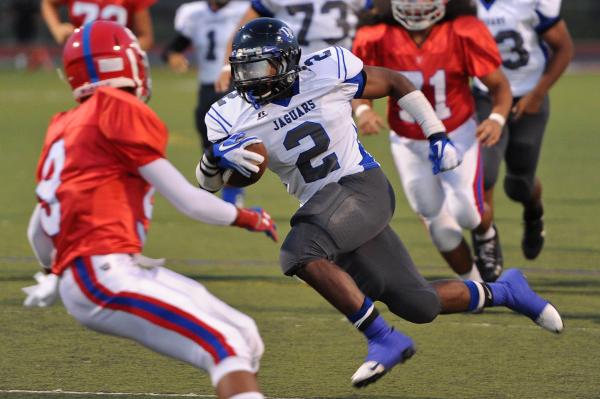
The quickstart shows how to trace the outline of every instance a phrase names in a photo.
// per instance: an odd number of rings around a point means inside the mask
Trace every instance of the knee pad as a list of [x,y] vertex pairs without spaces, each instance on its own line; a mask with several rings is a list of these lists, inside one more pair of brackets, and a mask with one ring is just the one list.
[[451,251],[457,247],[463,239],[461,227],[459,225],[444,208],[435,218],[425,219],[425,222],[429,231],[431,238],[434,244],[440,251],[445,252]]
[[526,177],[520,176],[511,175],[507,174],[504,181],[504,190],[508,197],[514,201],[523,203],[527,202],[531,199],[533,192],[533,180],[529,181]]

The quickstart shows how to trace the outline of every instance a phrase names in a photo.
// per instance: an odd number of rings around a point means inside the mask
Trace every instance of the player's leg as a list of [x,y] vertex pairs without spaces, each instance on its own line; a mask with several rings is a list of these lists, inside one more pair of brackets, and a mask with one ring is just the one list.
[[[202,84],[199,89],[197,106],[195,110],[195,117],[196,127],[202,142],[203,148],[207,148],[210,144],[207,135],[207,128],[205,122],[205,117],[212,105],[223,97],[223,93],[217,93],[214,88],[214,84]],[[226,185],[222,190],[222,197],[224,201],[231,203],[239,207],[243,206],[244,196],[244,192],[243,188],[235,187]]]
[[347,317],[352,324],[365,335],[369,348],[369,357],[375,351],[381,358],[375,374],[353,377],[353,385],[363,386],[376,380],[394,365],[403,361],[414,354],[412,340],[391,328],[375,308],[371,300],[363,294],[352,278],[334,262],[340,253],[350,252],[379,234],[387,225],[392,215],[394,207],[393,189],[379,168],[354,175],[345,177],[338,183],[328,185],[312,197],[292,218],[292,228],[282,246],[280,259],[283,272],[288,275],[297,275],[323,296],[326,300]]
[[392,155],[399,173],[406,198],[414,212],[420,215],[427,227],[434,244],[448,264],[456,273],[464,278],[472,278],[477,279],[479,274],[473,264],[469,248],[462,236],[462,229],[446,207],[446,199],[440,177],[432,175],[430,163],[428,159],[429,149],[427,141],[408,140],[393,134],[390,137]]
[[525,114],[518,120],[509,122],[510,132],[511,132],[505,156],[507,169],[504,184],[505,191],[509,198],[522,204],[524,208],[523,214],[524,230],[522,242],[522,248],[524,255],[527,259],[535,259],[541,251],[544,243],[544,233],[542,195],[542,188],[540,180],[536,176],[536,171],[539,158],[545,129],[549,115],[549,100],[546,96],[540,111],[535,114]]
[[[86,258],[78,258],[62,277],[60,285],[61,298],[69,312],[82,324],[97,331],[131,339],[155,351],[191,364],[208,372],[220,398],[234,398],[239,394],[249,394],[248,398],[258,399],[264,397],[259,393],[255,374],[258,369],[258,360],[262,352],[262,346],[252,342],[260,338],[257,331],[245,331],[229,321],[236,318],[249,319],[244,315],[232,309],[223,308],[223,303],[209,293],[200,283],[191,284],[189,279],[177,275],[162,268],[145,269],[136,265],[128,255],[116,254]],[[202,309],[210,309],[214,306],[226,314],[208,313]]]
[[[497,181],[501,163],[504,158],[510,134],[507,124],[504,128],[502,134],[498,143],[491,147],[481,147],[481,156],[483,163],[483,178],[485,211],[488,215],[491,225],[487,231],[472,231],[472,239],[476,262],[479,268],[484,271],[485,276],[483,276],[485,281],[492,281],[498,276],[493,273],[488,275],[484,270],[494,270],[496,264],[498,259],[502,259],[502,253],[498,230],[497,226],[493,223],[494,211],[494,203],[493,199],[495,186]],[[478,119],[481,121],[487,118],[492,109],[492,104],[491,99],[488,94],[475,90],[473,94],[475,99]]]

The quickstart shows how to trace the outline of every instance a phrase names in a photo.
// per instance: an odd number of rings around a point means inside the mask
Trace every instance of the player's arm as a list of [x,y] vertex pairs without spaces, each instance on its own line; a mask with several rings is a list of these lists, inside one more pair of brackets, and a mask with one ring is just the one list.
[[179,33],[168,45],[162,55],[162,59],[166,62],[173,71],[177,73],[186,73],[189,69],[189,63],[184,53],[192,44],[192,41],[187,37],[180,33]]
[[53,37],[58,44],[63,44],[74,31],[74,26],[68,22],[63,22],[60,20],[59,9],[60,5],[59,0],[41,0],[41,14],[49,29]]
[[276,242],[277,238],[275,226],[269,215],[264,211],[238,208],[203,190],[192,186],[174,166],[167,160],[162,157],[143,166],[138,169],[143,178],[151,184],[174,206],[183,214],[193,219],[206,223],[216,225],[231,225],[245,228],[251,231],[264,232]]
[[483,146],[492,146],[497,143],[501,136],[502,130],[510,111],[512,104],[512,95],[509,82],[503,72],[499,68],[494,71],[486,75],[479,77],[479,79],[488,89],[492,102],[492,109],[490,115],[478,125],[476,134],[478,139]]
[[457,167],[461,161],[461,156],[447,136],[445,127],[436,114],[433,108],[423,93],[419,90],[405,77],[401,74],[386,68],[364,65],[363,70],[365,82],[360,99],[374,99],[388,96],[398,100],[400,107],[409,113],[419,125],[430,143],[430,160],[432,161],[434,174]]
[[152,47],[154,38],[153,33],[153,27],[150,13],[149,8],[144,8],[133,13],[132,20],[132,29],[138,39],[140,46],[143,50],[148,50]]
[[42,209],[39,203],[34,209],[29,222],[27,233],[28,240],[36,258],[41,266],[47,271],[51,268],[54,246],[52,240],[43,230],[41,222],[41,215]]
[[233,39],[237,31],[244,25],[248,22],[261,16],[254,8],[250,7],[244,15],[241,20],[237,27],[231,35],[226,46],[225,51],[225,58],[223,61],[223,66],[221,72],[214,85],[217,92],[224,92],[228,90],[230,85],[231,77],[231,68],[229,62],[229,56],[231,55],[233,44]]
[[520,99],[513,109],[516,118],[521,117],[523,113],[535,113],[539,112],[544,99],[550,89],[561,76],[564,72],[572,59],[574,55],[574,45],[566,24],[564,20],[560,20],[554,25],[543,33],[541,35],[542,40],[552,49],[551,54],[547,62],[546,68],[540,80],[532,91]]

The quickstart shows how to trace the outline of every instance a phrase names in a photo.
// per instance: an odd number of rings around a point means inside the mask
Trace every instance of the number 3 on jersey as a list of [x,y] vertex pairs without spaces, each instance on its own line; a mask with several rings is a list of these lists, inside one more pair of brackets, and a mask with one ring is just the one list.
[[41,223],[44,230],[49,236],[54,236],[60,231],[61,208],[60,204],[56,196],[56,192],[61,183],[60,177],[65,161],[65,153],[64,140],[61,139],[53,144],[50,149],[42,167],[41,176],[41,180],[36,188],[36,195],[43,201],[45,206],[41,213]]
[[[445,120],[451,116],[451,111],[446,102],[446,79],[444,70],[439,70],[429,78],[429,85],[433,87],[434,91],[434,98],[435,104],[433,104],[437,115],[441,120]],[[424,77],[421,71],[400,71],[404,76],[412,82],[416,89],[421,90],[424,85]],[[400,119],[409,123],[415,123],[414,119],[406,110],[401,110],[399,114]]]

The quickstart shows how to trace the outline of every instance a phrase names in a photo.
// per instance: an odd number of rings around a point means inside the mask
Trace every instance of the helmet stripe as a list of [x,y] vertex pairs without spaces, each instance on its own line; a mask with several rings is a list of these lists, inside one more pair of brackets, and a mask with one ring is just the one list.
[[89,75],[91,82],[94,83],[98,82],[99,80],[98,74],[95,67],[91,51],[91,42],[90,38],[93,21],[88,23],[83,26],[83,50],[84,58],[86,65],[87,71]]

